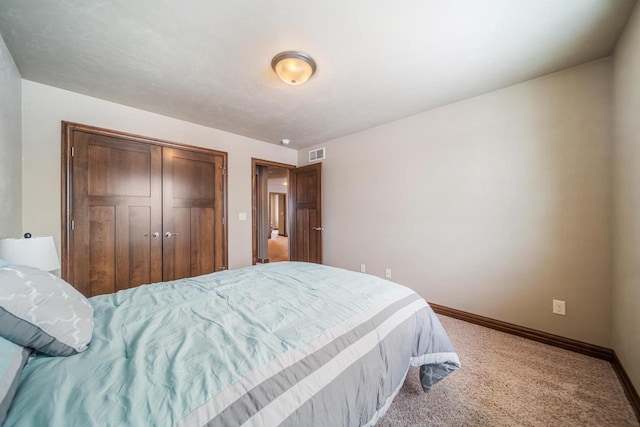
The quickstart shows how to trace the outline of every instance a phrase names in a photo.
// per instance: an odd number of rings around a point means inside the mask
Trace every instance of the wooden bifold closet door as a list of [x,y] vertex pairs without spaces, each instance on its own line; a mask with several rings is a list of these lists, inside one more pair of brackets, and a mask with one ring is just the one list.
[[174,280],[220,270],[224,265],[223,254],[220,249],[223,244],[223,225],[221,219],[216,220],[216,212],[221,212],[223,208],[223,181],[224,161],[223,156],[163,147],[163,280]]
[[226,227],[224,223],[226,204],[225,153],[179,145],[70,123],[63,124],[63,277],[86,296],[110,293],[144,284],[195,276],[225,269],[227,257]]

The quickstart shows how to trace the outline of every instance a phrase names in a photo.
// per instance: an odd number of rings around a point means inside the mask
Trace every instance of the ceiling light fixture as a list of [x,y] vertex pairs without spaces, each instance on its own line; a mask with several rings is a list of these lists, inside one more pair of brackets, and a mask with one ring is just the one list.
[[283,82],[292,85],[300,85],[307,81],[314,73],[316,69],[316,62],[308,55],[298,51],[285,51],[274,56],[271,63],[272,68]]
[[285,145],[289,145],[290,144],[290,140],[288,139],[282,139],[281,142],[281,144]]

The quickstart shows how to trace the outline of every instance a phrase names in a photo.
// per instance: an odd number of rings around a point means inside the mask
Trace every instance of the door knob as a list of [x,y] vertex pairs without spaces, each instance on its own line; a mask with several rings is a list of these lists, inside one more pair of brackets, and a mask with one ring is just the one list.
[[161,235],[160,234],[159,232],[156,232],[152,233],[148,233],[143,236],[147,237],[151,236],[153,238],[157,238]]
[[318,231],[322,231],[325,229],[322,227],[315,227],[314,230]]
[[165,237],[169,239],[170,238],[174,235],[178,235],[180,233],[172,232],[166,232],[165,235]]

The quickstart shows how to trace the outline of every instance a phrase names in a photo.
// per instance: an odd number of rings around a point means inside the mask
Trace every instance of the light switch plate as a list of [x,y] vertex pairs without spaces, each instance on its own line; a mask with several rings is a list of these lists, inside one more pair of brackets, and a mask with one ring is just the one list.
[[247,219],[247,213],[245,212],[240,212],[239,215],[239,220],[242,221],[246,221]]

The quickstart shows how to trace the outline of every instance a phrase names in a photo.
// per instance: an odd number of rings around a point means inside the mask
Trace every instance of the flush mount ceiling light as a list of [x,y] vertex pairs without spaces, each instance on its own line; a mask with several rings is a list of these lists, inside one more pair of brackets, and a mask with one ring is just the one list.
[[316,63],[310,56],[304,53],[296,51],[287,51],[277,54],[272,60],[271,65],[273,69],[282,81],[291,85],[300,85],[307,81],[314,73],[316,69]]

